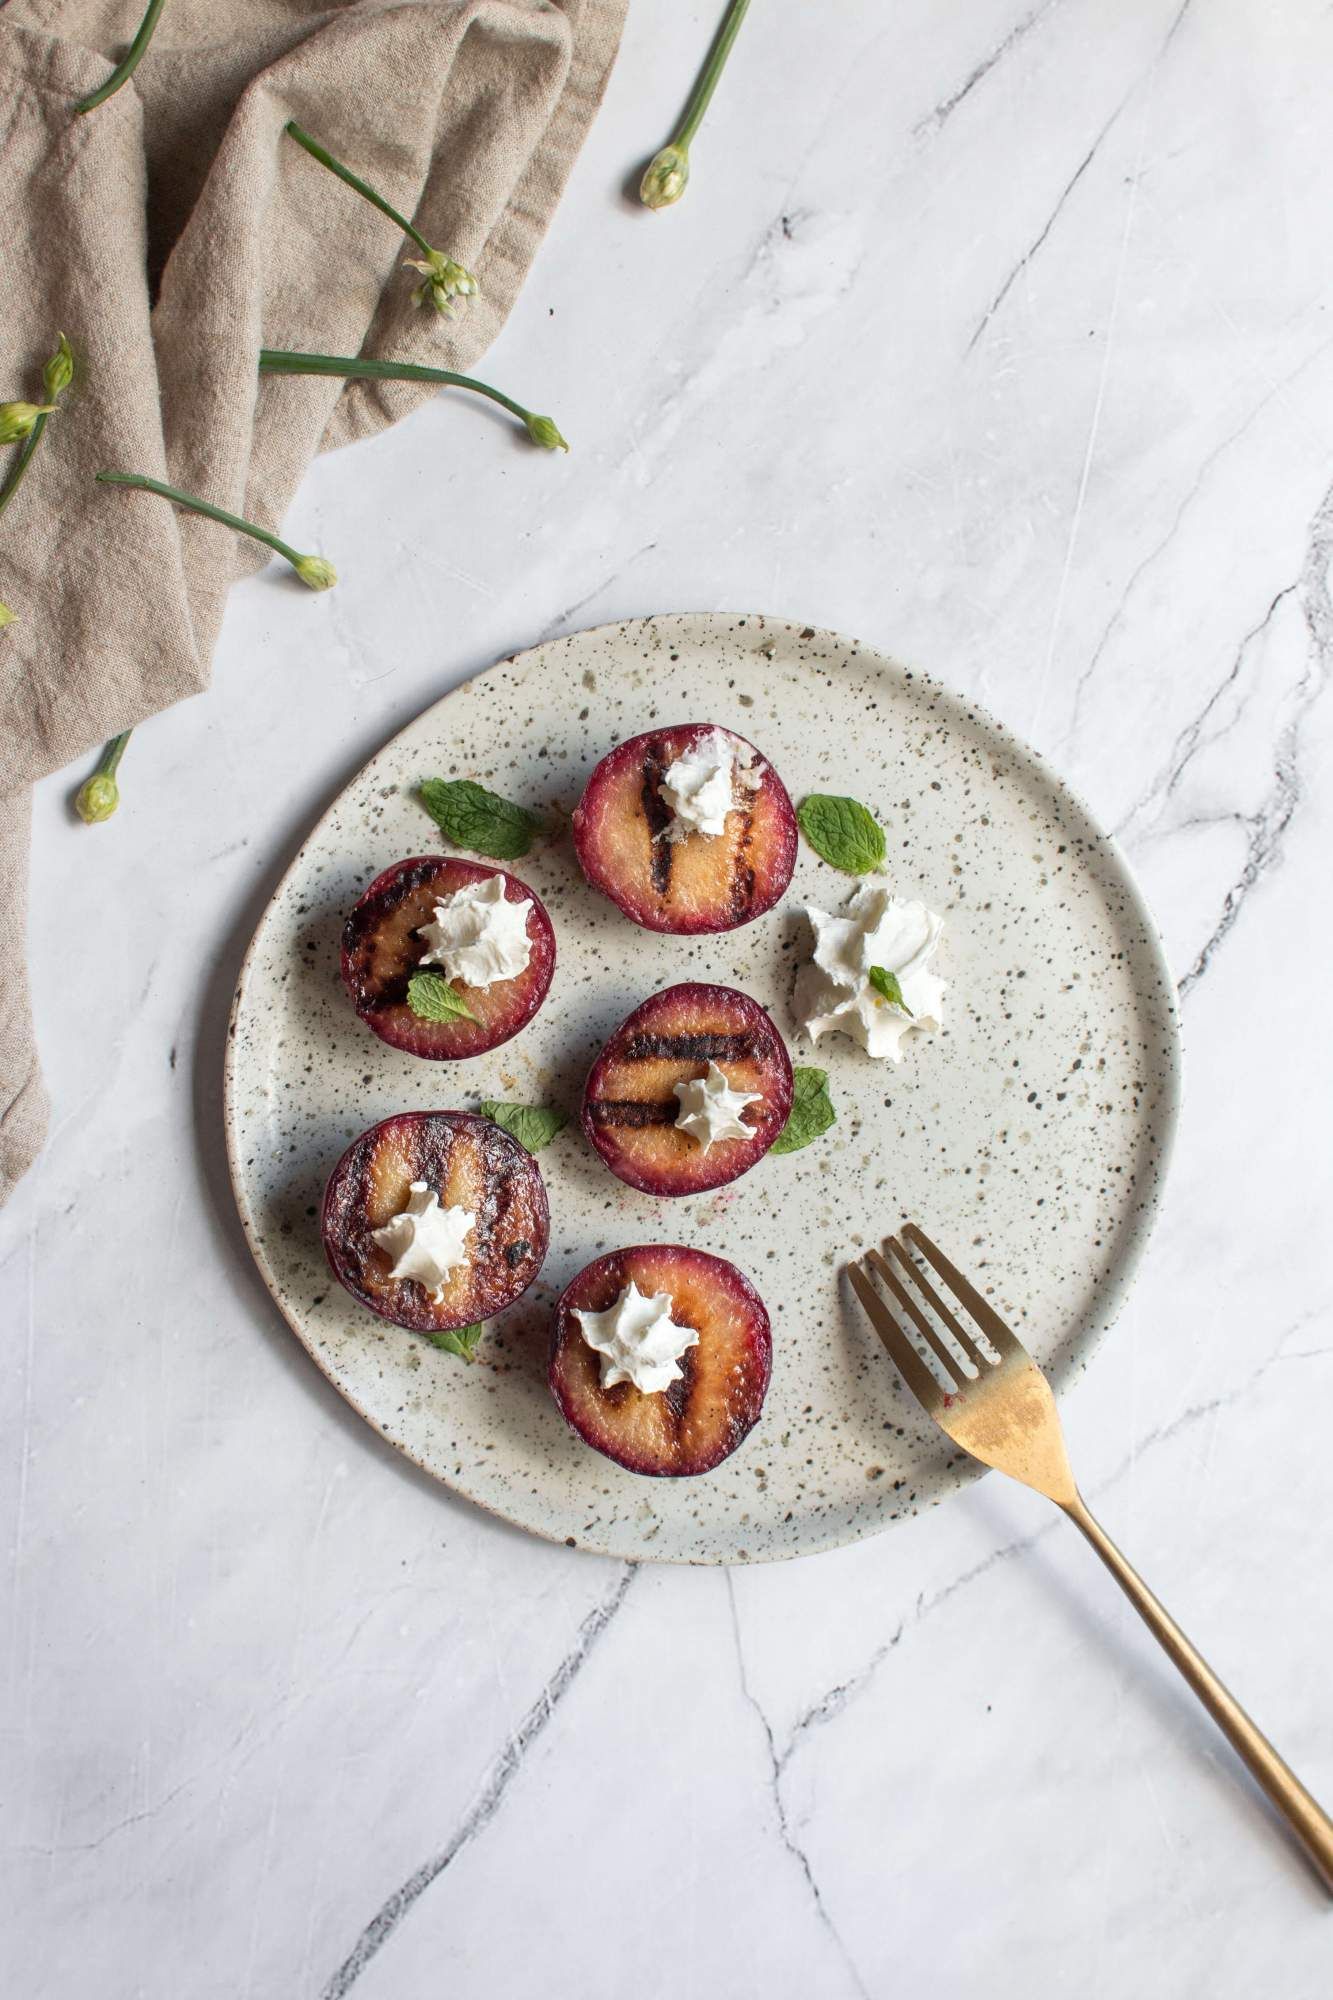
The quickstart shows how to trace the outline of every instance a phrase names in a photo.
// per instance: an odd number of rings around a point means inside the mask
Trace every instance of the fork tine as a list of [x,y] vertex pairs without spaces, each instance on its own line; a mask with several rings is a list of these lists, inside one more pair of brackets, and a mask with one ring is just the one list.
[[914,1222],[904,1226],[902,1234],[926,1259],[972,1315],[1002,1358],[1026,1354],[1026,1350],[995,1310]]
[[981,1352],[974,1334],[968,1330],[945,1302],[899,1238],[891,1237],[886,1240],[890,1251],[958,1343],[963,1353],[979,1370],[990,1365],[989,1357]]
[[847,1266],[849,1278],[859,1300],[873,1324],[885,1348],[907,1387],[928,1414],[934,1417],[944,1394],[932,1373],[922,1361],[869,1279],[855,1262]]
[[[932,1353],[945,1369],[952,1385],[964,1374],[955,1355],[951,1352],[889,1263],[876,1247],[866,1253],[865,1262],[871,1265],[881,1278],[895,1300],[910,1319]],[[964,1354],[969,1351],[964,1344]]]

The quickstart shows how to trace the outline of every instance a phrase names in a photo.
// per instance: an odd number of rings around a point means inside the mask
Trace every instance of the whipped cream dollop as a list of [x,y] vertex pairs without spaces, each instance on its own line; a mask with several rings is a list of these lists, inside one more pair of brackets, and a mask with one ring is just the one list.
[[371,1232],[374,1243],[394,1259],[390,1272],[392,1279],[414,1279],[425,1287],[436,1305],[442,1302],[444,1286],[452,1271],[469,1261],[465,1243],[475,1226],[475,1215],[460,1206],[440,1207],[437,1193],[424,1182],[412,1182],[406,1207],[382,1227]]
[[678,842],[694,831],[713,837],[725,833],[727,814],[737,806],[739,792],[757,789],[762,782],[761,762],[753,748],[716,727],[698,739],[667,767],[660,784],[660,795],[674,815],[665,837]]
[[627,1381],[643,1393],[658,1393],[683,1376],[678,1359],[687,1349],[698,1344],[698,1330],[675,1323],[671,1317],[673,1301],[667,1292],[644,1297],[632,1280],[609,1309],[601,1313],[572,1309],[585,1341],[601,1358],[601,1388],[609,1389]]
[[527,927],[530,898],[515,902],[506,898],[504,877],[497,873],[480,882],[467,884],[435,902],[433,921],[420,927],[419,934],[426,947],[418,963],[441,965],[449,978],[479,989],[517,977],[528,968],[532,947]]
[[[854,893],[841,917],[809,907],[806,913],[816,936],[813,959],[798,975],[794,999],[796,1013],[813,1042],[826,1032],[841,1031],[860,1043],[872,1057],[901,1060],[903,1042],[912,1035],[937,1031],[942,1024],[942,1000],[947,984],[928,968],[943,931],[943,920],[919,901],[898,902],[882,884],[866,883]],[[884,998],[869,981],[872,966],[897,976],[906,1011]]]
[[746,1106],[762,1100],[762,1093],[746,1093],[733,1089],[724,1071],[715,1060],[709,1060],[704,1076],[679,1082],[672,1087],[681,1107],[675,1124],[707,1151],[712,1144],[722,1140],[753,1137],[753,1128],[739,1116]]

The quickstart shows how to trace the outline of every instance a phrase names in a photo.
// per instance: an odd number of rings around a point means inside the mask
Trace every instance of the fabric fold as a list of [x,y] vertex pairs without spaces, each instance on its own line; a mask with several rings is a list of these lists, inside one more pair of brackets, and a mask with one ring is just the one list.
[[[0,1202],[32,1158],[39,1086],[27,1008],[21,899],[31,782],[205,684],[228,585],[270,558],[256,545],[144,495],[97,488],[100,468],[143,471],[276,529],[314,453],[373,434],[432,396],[430,387],[257,377],[260,346],[385,355],[468,372],[505,322],[605,87],[628,0],[345,0],[173,0],[133,80],[89,117],[74,117],[73,102],[100,83],[138,25],[139,0],[12,0],[0,10],[0,223],[6,302],[0,321],[0,397],[36,399],[42,365],[60,330],[73,342],[81,371],[0,525],[0,598],[19,615],[0,643],[0,980],[10,1003],[0,1013]],[[292,116],[376,186],[435,244],[476,272],[482,289],[449,324],[412,304],[411,244],[283,133]]]

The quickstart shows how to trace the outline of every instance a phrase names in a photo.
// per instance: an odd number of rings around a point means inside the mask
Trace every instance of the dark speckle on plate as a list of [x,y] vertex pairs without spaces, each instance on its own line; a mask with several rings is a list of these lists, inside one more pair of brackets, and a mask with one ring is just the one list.
[[[973,1474],[907,1399],[841,1276],[846,1257],[913,1215],[976,1275],[1061,1387],[1084,1366],[1122,1300],[1151,1225],[1173,1131],[1179,1071],[1174,989],[1150,920],[1121,858],[1051,772],[967,700],[837,635],[759,617],[681,616],[580,632],[498,665],[430,708],[356,777],[314,830],[263,916],[241,977],[228,1053],[226,1117],[233,1178],[244,1225],[267,1284],[319,1367],[382,1434],[444,1483],[523,1527],[576,1548],[652,1561],[751,1562],[826,1549],[875,1532],[963,1485]],[[551,833],[511,866],[552,906],[559,946],[550,1003],[512,1043],[467,1063],[423,1064],[370,1036],[328,970],[344,916],[374,872],[439,842],[414,793],[425,776],[467,776],[541,811],[550,801],[553,762],[571,799],[604,751],[649,725],[708,718],[755,741],[794,795],[827,790],[860,797],[891,828],[890,886],[944,914],[945,1033],[915,1041],[899,1066],[876,1064],[838,1035],[812,1048],[789,1013],[794,968],[810,949],[803,905],[837,910],[855,886],[803,847],[784,903],[749,929],[687,941],[638,929],[582,882],[568,840]],[[616,1183],[572,1126],[541,1154],[554,1240],[534,1293],[486,1329],[474,1367],[353,1309],[328,1279],[312,1209],[349,1136],[396,1110],[469,1109],[491,1096],[577,1107],[591,1056],[634,1004],[685,976],[740,986],[771,1010],[797,1062],[826,1068],[839,1122],[806,1150],[764,1158],[728,1201],[662,1202]],[[761,1422],[734,1456],[700,1480],[649,1481],[617,1469],[569,1435],[546,1392],[544,1303],[601,1250],[648,1240],[692,1242],[735,1263],[757,1283],[775,1327],[773,1380]]]

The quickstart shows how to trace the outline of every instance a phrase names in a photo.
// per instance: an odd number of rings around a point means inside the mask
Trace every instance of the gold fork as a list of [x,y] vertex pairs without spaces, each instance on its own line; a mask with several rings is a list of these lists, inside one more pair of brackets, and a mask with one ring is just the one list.
[[[887,1257],[875,1248],[847,1268],[851,1283],[908,1389],[948,1437],[983,1464],[1002,1471],[1052,1500],[1080,1529],[1298,1839],[1326,1886],[1333,1891],[1333,1823],[1214,1673],[1090,1513],[1074,1480],[1052,1391],[1044,1375],[996,1311],[915,1224],[907,1224],[899,1236],[886,1239]],[[990,1351],[961,1320],[911,1254],[915,1249],[974,1321]],[[908,1323],[944,1374],[945,1387],[908,1337]],[[872,1267],[898,1309],[895,1317],[863,1267]],[[939,1330],[942,1326],[957,1345],[955,1354]]]

